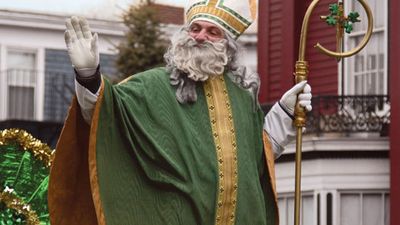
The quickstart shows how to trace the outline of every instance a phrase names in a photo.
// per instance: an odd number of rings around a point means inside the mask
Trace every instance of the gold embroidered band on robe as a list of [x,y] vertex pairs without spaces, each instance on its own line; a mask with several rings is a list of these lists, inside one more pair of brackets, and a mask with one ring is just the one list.
[[219,174],[219,181],[216,216],[216,225],[233,225],[235,222],[235,215],[237,199],[238,180],[237,163],[237,158],[236,139],[231,106],[223,75],[211,78],[205,82],[204,88],[208,105],[210,120],[217,154]]

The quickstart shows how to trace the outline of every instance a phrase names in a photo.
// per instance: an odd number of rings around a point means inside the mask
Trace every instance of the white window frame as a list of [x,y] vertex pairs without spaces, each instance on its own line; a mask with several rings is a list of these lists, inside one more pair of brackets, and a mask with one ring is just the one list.
[[[365,195],[366,194],[378,194],[382,195],[383,199],[383,205],[381,213],[383,217],[385,214],[385,195],[389,195],[390,191],[386,189],[348,189],[344,190],[336,189],[329,190],[316,190],[312,192],[311,191],[303,192],[302,196],[313,196],[313,221],[311,225],[327,225],[327,195],[330,194],[332,195],[332,219],[332,225],[341,225],[341,195],[344,194]],[[284,198],[285,209],[288,210],[288,199],[293,197],[293,204],[294,202],[294,193],[280,193],[278,197],[278,203]],[[285,214],[280,214],[280,224],[284,224],[283,222],[287,220],[288,216],[293,218],[294,214],[294,211],[286,211]],[[320,206],[319,204],[320,209],[319,222],[318,219],[318,193],[320,196]],[[304,210],[303,204],[301,204],[301,215],[305,209]],[[359,216],[363,217],[362,212]],[[294,205],[292,207],[294,210]],[[384,217],[381,219],[385,219]],[[299,223],[302,224],[302,222]]]
[[[293,198],[293,210],[292,212],[288,211],[287,210],[285,215],[280,214],[280,225],[283,224],[283,221],[285,218],[285,222],[288,217],[294,217],[294,208],[295,198],[294,193],[279,193],[278,196],[278,207],[279,205],[279,200],[284,199],[285,199],[285,209],[288,210],[288,200],[289,198]],[[313,224],[308,224],[311,225],[317,225],[317,193],[312,191],[305,191],[307,192],[302,192],[302,197],[312,197],[313,203]],[[302,221],[302,217],[303,211],[308,209],[304,209],[303,204],[301,201],[300,212],[300,221],[300,225],[303,225]],[[288,225],[292,225],[290,224],[285,224]],[[283,218],[283,216],[287,217]]]
[[35,54],[36,61],[34,70],[37,71],[36,83],[34,89],[34,116],[33,120],[42,121],[44,114],[44,104],[45,82],[45,78],[44,74],[45,68],[45,48],[36,48],[24,47],[12,45],[0,45],[0,69],[1,73],[0,80],[0,95],[3,96],[0,100],[0,120],[5,120],[9,118],[7,114],[8,110],[8,87],[6,75],[7,67],[7,57],[9,51],[18,51],[31,53]]
[[[355,59],[353,55],[352,57],[343,59],[342,63],[339,64],[338,69],[338,76],[339,85],[338,89],[339,95],[354,95],[355,91],[354,83],[353,79],[354,79],[353,73],[354,69],[354,61]],[[379,4],[384,4],[384,11],[382,15],[385,15],[383,28],[375,29],[374,27],[373,32],[384,32],[384,39],[383,48],[387,50],[388,48],[388,0],[368,0],[368,2],[375,1]],[[388,93],[388,51],[383,51],[385,52],[383,74],[384,78],[383,83],[383,93],[386,94]],[[344,51],[350,51],[349,46],[345,43],[350,43],[350,37],[364,36],[365,32],[354,32],[350,34],[346,34],[344,37]],[[346,13],[345,12],[346,16],[351,10],[351,1],[344,1]],[[368,51],[368,44],[361,52]],[[362,21],[367,21],[367,18],[361,18]],[[358,22],[353,26],[358,26],[359,24]],[[343,80],[344,78],[344,87],[342,87]],[[371,9],[373,12],[374,10],[372,7]],[[356,3],[360,4],[359,2]]]
[[7,112],[6,110],[8,97],[7,95],[6,80],[7,82],[6,75],[6,62],[5,57],[7,53],[6,47],[4,45],[0,45],[0,96],[2,96],[0,99],[0,120],[4,120],[6,118]]
[[[337,190],[336,197],[336,203],[337,201],[336,208],[336,216],[333,216],[336,218],[336,222],[332,224],[337,225],[342,225],[341,222],[341,195],[344,194],[353,194],[357,195],[374,194],[378,194],[382,195],[383,199],[383,204],[381,209],[382,211],[381,212],[383,216],[385,215],[385,195],[390,195],[390,191],[388,190],[362,190],[356,189],[358,190]],[[361,220],[363,219],[363,215],[362,208],[360,213]],[[362,207],[363,199],[361,199],[361,207]],[[384,221],[384,217],[382,218]],[[390,202],[390,197],[389,200]]]

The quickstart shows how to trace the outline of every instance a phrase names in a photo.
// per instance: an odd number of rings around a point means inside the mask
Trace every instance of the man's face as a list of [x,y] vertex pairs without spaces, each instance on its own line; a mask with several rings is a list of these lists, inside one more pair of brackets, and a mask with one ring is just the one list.
[[203,81],[207,80],[209,76],[213,76],[222,74],[228,62],[228,56],[227,52],[228,46],[228,42],[222,29],[212,23],[203,21],[197,21],[192,23],[188,29],[181,29],[178,33],[174,35],[171,41],[171,45],[165,57],[168,64],[186,74],[187,77],[195,81]]
[[220,40],[224,38],[224,31],[213,23],[205,21],[195,21],[190,25],[189,30],[189,35],[193,38],[199,43],[201,43],[205,41],[215,42]]

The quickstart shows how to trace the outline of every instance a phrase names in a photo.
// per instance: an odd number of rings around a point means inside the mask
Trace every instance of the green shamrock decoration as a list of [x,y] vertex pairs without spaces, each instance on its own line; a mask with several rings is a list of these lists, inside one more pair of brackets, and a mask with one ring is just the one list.
[[337,4],[330,4],[329,7],[329,9],[331,13],[331,15],[337,15],[339,10],[339,5]]
[[351,33],[353,29],[353,28],[352,24],[346,21],[344,25],[345,31],[347,33]]
[[348,16],[346,18],[343,14],[343,10],[340,10],[340,8],[339,4],[334,3],[336,4],[331,4],[329,5],[330,15],[324,17],[326,23],[331,26],[334,26],[338,24],[344,29],[346,33],[351,33],[353,30],[353,24],[357,22],[360,22],[359,17],[360,16],[358,12],[353,12],[355,11],[350,12]]
[[337,22],[335,18],[332,16],[328,16],[326,19],[326,23],[331,26],[336,25],[336,21]]
[[353,11],[349,13],[348,18],[352,23],[359,22],[361,21],[357,18],[360,16],[358,12],[355,12]]

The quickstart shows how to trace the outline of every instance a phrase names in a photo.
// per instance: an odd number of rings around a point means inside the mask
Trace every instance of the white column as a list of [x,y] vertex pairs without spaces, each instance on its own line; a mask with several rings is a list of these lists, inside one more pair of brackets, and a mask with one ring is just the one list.
[[45,86],[45,49],[40,47],[37,51],[37,63],[36,67],[38,72],[37,73],[37,82],[35,88],[35,107],[34,105],[35,111],[35,119],[39,121],[42,121],[44,117],[44,106]]
[[4,120],[6,119],[7,111],[7,105],[8,97],[7,93],[8,87],[7,83],[6,62],[6,46],[4,45],[0,45],[0,97],[1,95],[0,102],[0,120]]

